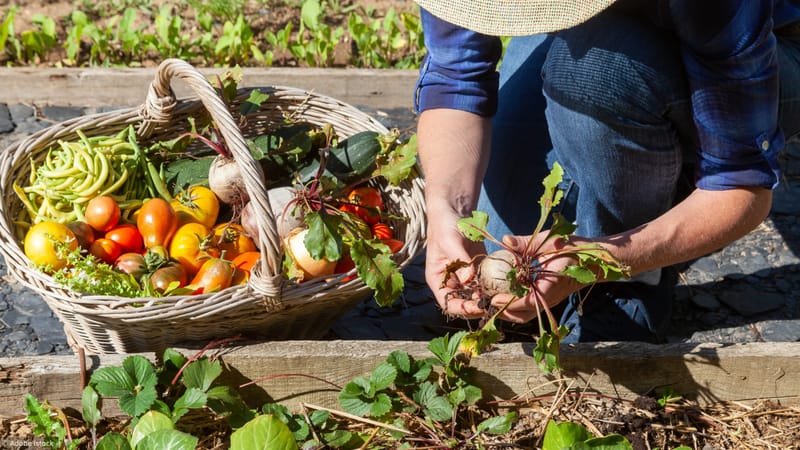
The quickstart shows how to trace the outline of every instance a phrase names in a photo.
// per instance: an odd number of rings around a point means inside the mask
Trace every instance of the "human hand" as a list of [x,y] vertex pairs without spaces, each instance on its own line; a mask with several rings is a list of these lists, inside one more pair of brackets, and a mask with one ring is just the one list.
[[[429,215],[425,273],[427,283],[431,289],[440,307],[445,314],[465,318],[475,318],[482,317],[485,312],[478,305],[478,298],[464,292],[469,292],[464,289],[475,276],[475,265],[471,262],[475,256],[486,253],[482,243],[477,243],[466,239],[456,226],[458,215],[440,214]],[[470,264],[447,277],[447,266],[457,261],[461,261]]]
[[[491,302],[493,306],[499,309],[506,307],[498,317],[503,320],[520,323],[528,322],[542,313],[557,305],[567,298],[570,294],[579,290],[585,286],[573,278],[560,273],[568,266],[577,263],[575,259],[563,251],[574,244],[563,239],[559,238],[549,240],[537,250],[539,268],[529,293],[523,297],[516,297],[512,294],[498,294],[493,297]],[[537,242],[528,248],[530,236],[516,236],[508,235],[503,237],[503,244],[514,253],[523,255],[531,248],[537,248]],[[536,239],[540,243],[547,235],[546,231],[539,234]],[[554,317],[549,317],[550,321],[555,321]],[[585,244],[586,241],[577,237]]]

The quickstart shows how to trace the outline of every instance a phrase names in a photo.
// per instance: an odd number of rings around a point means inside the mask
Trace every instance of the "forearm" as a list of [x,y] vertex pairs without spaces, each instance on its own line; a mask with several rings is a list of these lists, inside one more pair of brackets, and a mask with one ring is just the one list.
[[600,240],[615,256],[630,266],[632,275],[690,260],[712,252],[740,238],[756,227],[766,218],[771,206],[772,194],[771,190],[760,188],[741,188],[721,191],[696,190],[685,200],[660,217],[633,230],[606,238]]
[[485,173],[489,155],[488,151],[491,133],[490,120],[468,112],[446,109],[434,109],[425,111],[420,115],[417,134],[420,160],[426,179],[426,200],[429,215],[439,212],[454,213],[461,216],[467,216],[476,208],[482,179]]

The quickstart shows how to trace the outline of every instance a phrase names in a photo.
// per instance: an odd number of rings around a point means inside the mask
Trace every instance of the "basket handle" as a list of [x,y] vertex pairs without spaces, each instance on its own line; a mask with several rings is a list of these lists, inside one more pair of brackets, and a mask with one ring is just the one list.
[[165,59],[159,66],[154,81],[151,83],[146,102],[143,106],[142,115],[145,119],[140,130],[140,135],[148,135],[158,122],[168,122],[171,114],[177,104],[170,83],[173,78],[179,78],[186,82],[197,96],[219,129],[241,172],[247,192],[253,205],[256,219],[260,232],[258,243],[261,253],[261,270],[253,273],[251,277],[251,285],[263,294],[273,298],[279,298],[282,281],[281,268],[281,246],[274,217],[263,182],[264,175],[260,165],[254,159],[240,130],[226,105],[206,78],[190,64],[181,59]]

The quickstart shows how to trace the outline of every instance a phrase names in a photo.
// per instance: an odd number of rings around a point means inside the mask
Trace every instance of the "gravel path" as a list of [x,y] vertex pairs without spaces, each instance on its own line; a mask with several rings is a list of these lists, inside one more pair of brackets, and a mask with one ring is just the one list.
[[[670,335],[672,342],[796,342],[800,338],[800,245],[800,147],[788,162],[787,182],[776,195],[772,214],[761,226],[740,240],[717,252],[695,261],[684,271],[675,298],[676,313]],[[445,321],[434,304],[423,277],[423,260],[420,256],[405,272],[407,288],[401,301],[392,308],[378,308],[374,302],[365,302],[339,320],[331,330],[332,337],[346,339],[428,340],[444,332],[459,328],[462,323]],[[0,261],[0,356],[70,354],[61,325],[39,295],[23,287],[7,275],[4,261]],[[57,122],[98,111],[88,108],[66,107],[36,108],[26,105],[0,103],[0,149],[25,136]],[[412,130],[415,119],[409,110],[378,111],[363,107],[389,127]]]

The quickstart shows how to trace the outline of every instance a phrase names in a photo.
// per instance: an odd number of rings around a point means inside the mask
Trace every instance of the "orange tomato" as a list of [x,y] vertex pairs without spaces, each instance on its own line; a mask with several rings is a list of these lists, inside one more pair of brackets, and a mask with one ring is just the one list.
[[385,239],[389,239],[393,238],[393,232],[391,228],[386,224],[382,222],[377,222],[371,226],[371,230],[374,237],[382,240]]
[[193,276],[198,272],[205,261],[209,258],[219,256],[219,250],[211,245],[212,235],[210,229],[203,224],[194,222],[190,222],[185,224],[178,228],[170,242],[169,247],[169,255],[180,263],[186,270],[189,276]]
[[232,260],[235,270],[231,284],[232,285],[245,284],[249,279],[251,270],[260,257],[260,252],[256,251],[251,252],[245,252],[240,254]]
[[220,253],[224,259],[231,261],[241,254],[247,252],[258,251],[257,245],[247,234],[242,226],[238,224],[229,222],[218,224],[213,230],[212,245],[219,249]]
[[168,245],[177,228],[178,221],[174,210],[168,202],[161,198],[152,198],[144,202],[137,214],[137,228],[142,235],[145,247],[149,248],[160,245],[164,247]]
[[370,225],[377,223],[380,219],[380,215],[384,208],[384,203],[380,191],[372,187],[366,186],[362,186],[353,189],[348,193],[347,200],[354,205],[353,209],[355,214]]
[[230,287],[235,269],[234,265],[231,261],[220,258],[210,258],[203,263],[200,269],[189,284],[192,289],[194,294],[198,294],[214,292]]
[[92,243],[89,249],[89,253],[108,264],[113,265],[117,259],[123,252],[123,248],[115,241],[105,238],[99,238]]

